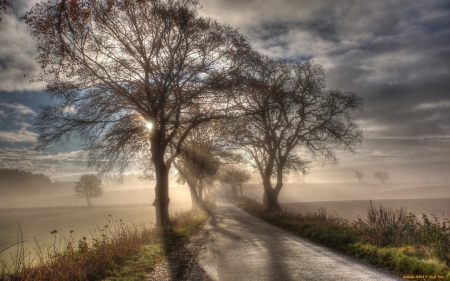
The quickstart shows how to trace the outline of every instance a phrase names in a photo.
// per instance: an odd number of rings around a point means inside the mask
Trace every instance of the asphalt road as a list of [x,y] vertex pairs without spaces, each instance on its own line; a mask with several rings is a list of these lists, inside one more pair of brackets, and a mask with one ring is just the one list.
[[196,267],[201,268],[202,274],[196,277],[191,275],[190,280],[202,280],[207,281],[218,280],[222,281],[251,280],[263,281],[268,280],[286,280],[290,281],[313,280],[403,280],[384,271],[368,265],[330,249],[311,242],[265,222],[239,209],[225,199],[218,197],[215,211],[205,227],[208,237],[204,246],[197,260]]

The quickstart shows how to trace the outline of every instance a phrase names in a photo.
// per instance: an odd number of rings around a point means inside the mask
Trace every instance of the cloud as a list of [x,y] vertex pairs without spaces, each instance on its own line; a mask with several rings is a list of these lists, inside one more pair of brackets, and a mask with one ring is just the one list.
[[82,161],[79,156],[79,151],[64,152],[56,153],[37,152],[30,148],[23,147],[21,148],[10,148],[4,147],[0,149],[0,162],[4,168],[14,168],[22,170],[30,171],[34,173],[42,173],[51,176],[61,176],[69,174],[92,172],[92,169],[86,168],[86,163]]
[[450,100],[441,100],[443,101],[436,102],[424,103],[420,104],[413,108],[413,110],[432,110],[440,108],[445,109],[450,108]]
[[[37,116],[37,113],[29,107],[22,104],[16,103],[8,104],[10,103],[0,103],[0,106],[7,108],[12,109],[16,115],[16,117],[20,117],[26,115]],[[7,114],[3,112],[5,111],[1,111],[5,114]],[[1,113],[0,115],[1,117]]]
[[[32,77],[40,70],[39,66],[35,60],[35,44],[28,32],[24,23],[17,19],[21,16],[32,3],[26,3],[27,1],[18,0],[13,2],[14,10],[11,11],[12,15],[4,17],[2,23],[4,29],[0,33],[0,92],[3,91],[9,92],[13,91],[40,90],[44,89],[45,83],[41,82],[37,83],[29,83],[30,77]],[[33,0],[27,2],[37,2]]]
[[77,113],[78,109],[74,106],[66,106],[63,108],[63,112],[66,113]]
[[19,129],[7,131],[0,131],[0,142],[13,143],[35,143],[37,140],[38,136],[39,135],[35,133],[28,130],[28,128],[32,125],[22,122],[24,123],[17,123],[20,127]]

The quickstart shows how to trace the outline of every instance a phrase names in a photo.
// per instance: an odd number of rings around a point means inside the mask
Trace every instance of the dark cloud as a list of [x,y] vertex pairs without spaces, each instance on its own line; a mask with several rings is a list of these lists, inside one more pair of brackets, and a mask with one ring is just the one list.
[[[299,60],[312,59],[326,68],[327,87],[356,92],[364,99],[365,105],[364,113],[355,116],[364,131],[365,140],[357,155],[340,154],[342,166],[351,169],[353,163],[376,166],[388,163],[397,163],[435,161],[436,166],[449,168],[441,158],[449,156],[450,118],[450,30],[450,3],[446,0],[417,1],[405,0],[356,1],[350,0],[327,1],[303,0],[251,0],[247,1],[229,0],[201,0],[204,9],[200,13],[237,28],[246,35],[256,49],[269,56]],[[13,15],[4,18],[4,31],[0,33],[0,96],[26,90],[37,91],[44,89],[44,84],[30,84],[23,74],[32,74],[39,69],[33,58],[34,47],[24,25],[16,19],[38,1],[15,0]],[[23,129],[32,133],[31,128],[17,124],[23,122],[30,124],[31,115],[25,115],[22,120],[8,121],[7,116],[12,116],[12,108],[0,107],[0,132],[18,133]],[[8,95],[7,99],[0,99],[0,103],[25,105],[37,112],[37,108],[26,102]]]
[[35,46],[33,41],[27,32],[25,24],[18,19],[37,1],[30,1],[18,0],[12,2],[14,8],[11,12],[11,16],[5,16],[2,21],[3,29],[0,33],[0,91],[9,91],[40,90],[44,88],[45,84],[41,83],[29,83],[30,78],[40,69],[34,59]]
[[[450,158],[450,94],[450,15],[450,3],[444,0],[422,1],[326,1],[247,1],[226,6],[228,1],[203,1],[205,13],[209,13],[223,22],[227,22],[243,31],[262,53],[275,57],[285,57],[301,60],[309,57],[326,67],[327,87],[353,91],[364,98],[365,106],[364,113],[355,115],[364,132],[365,136],[364,142],[357,155],[340,154],[342,168],[357,165],[373,166],[386,164],[408,166],[410,161],[416,163],[433,161],[442,163],[434,166],[449,170],[450,162],[441,161]],[[318,174],[332,171],[319,165],[312,169]]]

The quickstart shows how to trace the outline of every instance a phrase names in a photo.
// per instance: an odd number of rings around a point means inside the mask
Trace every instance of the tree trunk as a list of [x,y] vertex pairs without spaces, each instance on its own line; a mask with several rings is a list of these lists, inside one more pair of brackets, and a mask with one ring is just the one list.
[[[282,210],[278,202],[278,197],[280,189],[279,188],[272,188],[272,186],[270,182],[270,178],[266,179],[263,180],[264,190],[264,195],[263,202],[264,200],[265,211],[270,212],[278,212],[282,211]],[[277,186],[278,187],[278,183]]]
[[267,205],[265,211],[270,212],[278,212],[282,211],[282,210],[278,202],[278,198],[279,192],[278,193],[275,189],[271,189],[271,191],[267,192],[266,191],[266,195]]
[[168,190],[169,176],[169,169],[166,165],[164,161],[163,154],[159,154],[162,159],[156,159],[159,161],[155,161],[155,174],[156,178],[155,193],[155,199],[154,203],[156,216],[156,225],[157,231],[161,234],[172,232],[173,230],[170,220],[168,207],[170,200]]
[[242,189],[242,185],[240,182],[239,187],[240,185],[240,192],[242,198],[243,195]]
[[178,166],[176,162],[173,162],[174,166],[183,177],[188,185],[190,191],[192,208],[191,206],[191,211],[198,211],[200,207],[196,183],[197,179],[195,177],[191,176],[184,171],[180,166]]
[[232,195],[233,197],[237,197],[237,185],[235,184],[230,185],[232,186]]
[[204,187],[203,190],[204,194],[204,198],[208,197],[210,192],[209,187],[208,185]]
[[199,210],[200,207],[199,198],[197,194],[196,186],[188,183],[188,184],[190,191],[192,207],[192,211],[196,211]]
[[198,191],[198,199],[201,206],[203,203],[203,183],[202,178],[201,176],[199,180]]

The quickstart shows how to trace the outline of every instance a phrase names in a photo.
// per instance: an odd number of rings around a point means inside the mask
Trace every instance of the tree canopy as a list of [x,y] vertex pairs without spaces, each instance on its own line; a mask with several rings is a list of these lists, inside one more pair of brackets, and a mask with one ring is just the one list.
[[[236,100],[242,111],[246,112],[239,122],[235,122],[231,128],[232,132],[231,142],[247,154],[252,164],[260,174],[263,181],[268,210],[281,210],[277,198],[283,184],[283,176],[292,171],[306,173],[310,161],[300,156],[302,152],[306,152],[315,159],[321,159],[334,165],[338,163],[334,150],[338,145],[351,152],[362,142],[362,132],[353,121],[351,113],[356,110],[361,110],[363,105],[362,99],[352,92],[344,92],[337,90],[326,90],[325,85],[325,76],[321,66],[310,61],[297,62],[284,60],[274,60],[266,57],[262,57],[247,68],[243,75],[243,83],[239,85],[240,94],[235,96]],[[275,186],[270,182],[273,177],[276,181]]]
[[380,181],[381,183],[385,183],[388,179],[389,181],[389,174],[387,172],[381,171],[375,171],[374,173],[374,177],[375,179]]
[[75,187],[74,188],[76,195],[82,198],[86,198],[87,204],[89,208],[91,205],[91,199],[101,197],[103,194],[103,189],[101,186],[101,180],[98,176],[91,174],[83,174],[80,178],[80,180],[75,183]]
[[359,180],[357,181],[361,182],[364,176],[365,175],[361,172],[356,170],[355,173],[355,177]]
[[208,18],[199,17],[197,13],[198,2],[193,0],[146,1],[112,0],[94,0],[90,1],[51,1],[37,4],[23,17],[36,41],[38,54],[37,60],[43,69],[39,79],[47,82],[47,91],[59,103],[43,108],[38,118],[37,127],[39,136],[37,149],[43,149],[53,143],[62,142],[74,136],[79,139],[89,160],[89,165],[97,167],[100,173],[123,173],[128,166],[141,162],[153,164],[156,178],[155,203],[158,228],[164,231],[171,231],[168,210],[168,172],[191,129],[203,123],[225,116],[229,99],[230,78],[238,69],[251,49],[245,38],[235,30]]
[[240,189],[240,193],[242,197],[243,194],[242,189],[242,184],[247,182],[251,179],[251,175],[249,171],[245,168],[238,165],[228,165],[221,169],[219,179],[221,181],[224,183],[229,184],[231,188],[231,192],[232,196],[238,196],[238,192],[237,188],[239,185]]
[[180,152],[178,159],[174,162],[174,166],[177,170],[179,174],[178,183],[182,184],[187,183],[191,192],[191,197],[194,209],[199,207],[196,205],[201,205],[204,188],[204,181],[214,177],[222,164],[227,162],[233,158],[234,154],[230,153],[226,148],[220,127],[216,121],[207,124],[203,124],[192,130]]

